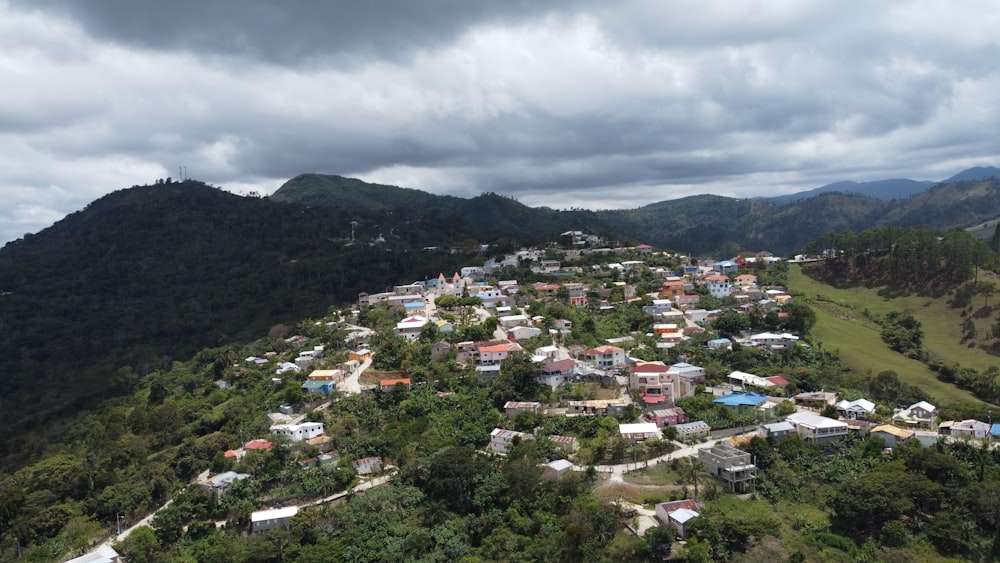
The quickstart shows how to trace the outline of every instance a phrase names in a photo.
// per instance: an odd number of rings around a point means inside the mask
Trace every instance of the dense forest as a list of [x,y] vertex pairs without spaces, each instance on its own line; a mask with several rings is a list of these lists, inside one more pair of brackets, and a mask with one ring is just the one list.
[[[265,334],[272,325],[325,313],[330,304],[350,304],[361,291],[382,290],[388,285],[454,272],[470,260],[481,261],[479,241],[469,240],[462,224],[440,225],[440,217],[411,213],[401,220],[383,213],[311,208],[234,195],[194,181],[131,188],[110,194],[42,232],[8,244],[0,252],[0,373],[4,374],[5,391],[0,403],[8,428],[0,442],[0,455],[22,457],[31,455],[21,432],[39,432],[64,409],[88,408],[104,398],[128,392],[152,372],[207,347]],[[464,241],[471,254],[419,250],[430,245],[447,249]]]

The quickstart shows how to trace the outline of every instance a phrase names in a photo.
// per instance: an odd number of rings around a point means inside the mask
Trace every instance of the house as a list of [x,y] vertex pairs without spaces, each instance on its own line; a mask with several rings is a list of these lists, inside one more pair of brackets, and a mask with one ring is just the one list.
[[516,340],[525,340],[540,336],[542,331],[539,327],[525,326],[517,326],[509,329],[509,335]]
[[937,411],[935,406],[925,401],[920,401],[903,410],[897,412],[893,417],[893,421],[897,422],[908,427],[933,427]]
[[711,429],[707,422],[701,421],[693,421],[695,422],[682,423],[673,427],[677,430],[679,440],[685,442],[709,436]]
[[716,262],[711,266],[713,270],[722,274],[729,274],[738,272],[739,266],[737,262],[730,260],[724,260]]
[[853,401],[840,400],[835,406],[840,416],[846,419],[859,420],[868,420],[875,412],[876,405],[872,402],[865,399],[858,399]]
[[395,390],[398,386],[402,386],[403,389],[409,391],[411,384],[411,378],[398,378],[396,379],[390,379],[380,380],[379,384],[381,391],[386,392]]
[[667,407],[669,408],[658,409],[648,412],[644,415],[644,419],[657,425],[658,427],[673,426],[686,422],[686,415],[683,409],[679,407]]
[[322,435],[309,439],[305,440],[305,444],[312,447],[316,447],[319,451],[324,452],[327,450],[329,450],[332,445],[333,439],[328,436]]
[[306,422],[295,424],[275,424],[270,427],[270,432],[288,437],[291,442],[298,442],[310,439],[318,436],[324,434],[324,424],[317,422]]
[[662,439],[662,434],[659,427],[654,423],[637,423],[619,424],[619,430],[621,437],[633,444],[649,439]]
[[522,413],[526,412],[536,414],[541,405],[539,402],[527,402],[509,401],[504,404],[505,413],[508,419],[512,420]]
[[769,349],[773,351],[782,351],[794,347],[799,339],[799,337],[788,333],[778,333],[764,332],[750,335],[750,341],[751,345]]
[[736,370],[730,373],[727,377],[729,382],[735,386],[743,388],[754,387],[764,389],[775,387],[776,385],[767,379],[756,375]]
[[209,493],[214,492],[219,496],[222,496],[234,482],[249,478],[250,474],[239,473],[232,471],[226,471],[215,476],[204,480],[198,483],[199,488]]
[[672,301],[669,299],[653,299],[651,305],[642,307],[642,310],[645,315],[651,316],[655,316],[662,313],[668,312],[672,310]]
[[626,358],[624,349],[618,347],[605,345],[583,351],[582,356],[583,361],[587,362],[599,369],[607,369],[623,367],[626,363]]
[[522,314],[512,315],[499,317],[498,320],[501,327],[508,329],[518,326],[526,326],[530,325],[530,319],[526,316]]
[[507,454],[511,447],[515,442],[535,440],[535,436],[532,434],[499,428],[495,428],[490,435],[490,448],[494,453]]
[[752,274],[742,274],[734,277],[734,285],[741,288],[745,287],[749,287],[756,286],[757,282],[757,277]]
[[731,492],[747,492],[754,489],[756,477],[756,467],[752,462],[750,454],[724,442],[720,442],[714,445],[698,449],[698,460],[706,466],[707,472],[725,482]]
[[334,389],[337,383],[327,380],[306,380],[300,387],[304,392],[309,393],[330,394]]
[[786,421],[783,421],[760,425],[767,438],[772,438],[776,440],[779,440],[785,436],[791,434],[796,433],[796,429],[794,425]]
[[694,387],[687,379],[681,378],[677,371],[673,371],[667,366],[661,362],[644,362],[640,361],[630,368],[629,382],[630,388],[639,392],[643,405],[653,405],[657,404],[672,405],[677,398],[693,395]]
[[680,377],[693,387],[699,384],[705,383],[705,369],[702,367],[696,366],[686,362],[679,362],[670,366],[670,370],[677,372]]
[[756,414],[759,408],[767,404],[768,396],[756,393],[733,393],[715,399],[713,402],[729,409],[737,416]]
[[657,504],[655,508],[655,513],[658,520],[664,525],[669,525],[676,528],[678,536],[682,538],[686,538],[687,534],[686,526],[690,521],[699,516],[700,509],[697,504],[697,501],[690,499],[685,499]]
[[966,439],[975,439],[980,440],[984,439],[989,435],[991,426],[989,424],[972,419],[960,421],[950,421],[942,422],[938,427],[938,434],[943,435]]
[[121,559],[117,551],[113,549],[110,545],[103,545],[91,552],[69,560],[65,563],[119,563]]
[[512,353],[523,350],[521,346],[515,342],[503,341],[490,341],[492,342],[478,344],[476,349],[477,355],[476,366],[485,366],[498,365]]
[[703,278],[703,280],[707,286],[709,292],[713,297],[720,298],[728,297],[731,293],[729,278],[723,275],[710,275]]
[[803,392],[794,396],[793,400],[796,405],[818,409],[822,409],[829,405],[835,405],[837,395],[833,392],[819,391],[821,392]]
[[443,357],[447,354],[451,352],[452,348],[451,344],[447,340],[442,340],[432,346],[431,351],[431,355],[432,359],[437,360]]
[[553,345],[549,345],[535,349],[535,355],[543,357],[549,361],[555,361],[559,359],[560,351],[560,347]]
[[349,352],[349,360],[358,362],[363,363],[371,359],[372,354],[371,350],[365,348],[364,348]]
[[251,512],[251,533],[254,534],[260,533],[271,529],[288,526],[291,519],[299,512],[299,506],[290,506],[288,507]]
[[896,444],[915,437],[915,432],[912,430],[900,428],[893,425],[884,424],[875,427],[870,431],[869,435],[878,437],[884,440],[887,447],[895,447]]
[[821,443],[828,443],[846,437],[848,433],[848,425],[843,422],[809,412],[796,412],[786,417],[786,421],[795,426],[798,433],[806,442]]
[[573,463],[565,459],[559,459],[541,465],[545,477],[552,479],[560,477],[573,467]]
[[665,280],[662,284],[658,296],[659,299],[668,300],[675,300],[676,298],[685,294],[685,288],[686,282],[682,279],[676,277]]
[[717,339],[709,340],[706,345],[709,350],[714,350],[727,349],[731,348],[732,344],[731,340],[727,338],[719,338]]
[[628,403],[623,399],[607,399],[603,400],[597,400],[567,401],[567,415],[585,415],[608,416],[620,416],[623,412]]
[[554,443],[563,450],[571,453],[576,451],[579,447],[579,442],[577,438],[570,436],[550,435],[546,438]]
[[542,364],[541,370],[538,378],[539,382],[549,386],[554,389],[563,383],[570,381],[574,373],[574,369],[576,365],[576,361],[572,359],[566,359],[557,361],[548,361]]
[[315,457],[304,459],[297,462],[297,464],[300,468],[305,469],[317,467],[326,467],[337,464],[341,458],[341,455],[336,450],[328,453],[323,453]]
[[697,306],[700,302],[700,294],[683,294],[675,297],[674,302],[678,308],[684,308]]
[[383,460],[379,457],[369,457],[367,458],[359,459],[352,462],[353,467],[359,475],[366,475],[380,470],[383,466]]
[[586,295],[586,287],[581,283],[567,283],[562,285],[568,291],[568,299],[570,304],[576,306],[581,306],[586,305],[587,300]]
[[428,324],[428,319],[420,315],[415,315],[405,318],[397,324],[394,330],[395,334],[409,340],[417,340],[420,336],[423,327]]

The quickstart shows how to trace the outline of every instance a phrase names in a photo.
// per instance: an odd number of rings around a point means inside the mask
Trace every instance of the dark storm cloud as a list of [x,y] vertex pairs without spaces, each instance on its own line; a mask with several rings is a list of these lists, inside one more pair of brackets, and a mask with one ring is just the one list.
[[636,0],[616,3],[408,2],[201,2],[0,0],[0,198],[0,242],[40,228],[109,191],[175,174],[182,165],[192,176],[237,191],[271,192],[289,177],[306,172],[334,173],[465,197],[491,191],[513,195],[525,203],[564,207],[629,207],[703,192],[740,197],[805,190],[833,181],[905,177],[940,179],[970,165],[996,164],[1000,152],[991,132],[1000,125],[994,94],[1000,86],[996,12],[989,3],[951,5],[915,0],[846,7],[840,2]]
[[408,58],[417,50],[432,49],[451,42],[471,25],[513,23],[537,16],[541,10],[530,2],[517,1],[487,2],[460,0],[436,0],[404,1],[369,0],[364,2],[301,0],[182,0],[163,2],[100,0],[81,2],[73,0],[15,0],[13,4],[24,9],[38,9],[67,15],[97,38],[155,50],[184,50],[206,55],[211,53],[268,61],[283,65],[313,64],[328,59],[342,63],[353,58]]

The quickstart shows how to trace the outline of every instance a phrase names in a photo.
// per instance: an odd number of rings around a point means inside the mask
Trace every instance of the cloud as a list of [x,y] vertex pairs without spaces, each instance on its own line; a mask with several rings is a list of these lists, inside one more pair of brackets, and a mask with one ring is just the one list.
[[528,204],[592,208],[631,207],[703,192],[739,197],[800,191],[835,181],[906,177],[939,180],[969,165],[996,164],[1000,155],[991,133],[1000,121],[994,99],[1000,75],[990,62],[998,56],[995,13],[986,3],[942,6],[917,0],[873,4],[850,10],[835,2],[698,2],[552,3],[543,8],[520,2],[481,3],[437,0],[431,3],[199,2],[0,1],[0,198],[9,203],[0,214],[0,242],[40,228],[107,192],[187,170],[190,176],[236,191],[270,193],[286,179],[304,172],[332,173],[467,197],[487,191],[509,194]]

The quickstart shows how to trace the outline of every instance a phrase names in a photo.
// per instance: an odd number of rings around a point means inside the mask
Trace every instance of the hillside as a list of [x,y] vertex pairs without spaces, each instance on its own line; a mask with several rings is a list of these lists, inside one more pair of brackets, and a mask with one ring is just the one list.
[[823,193],[834,192],[856,194],[883,200],[888,200],[904,198],[924,191],[935,184],[930,181],[920,181],[908,179],[887,179],[866,182],[842,181],[829,184],[814,189],[787,195],[767,198],[770,201],[777,203],[784,204],[812,197]]
[[[402,222],[378,213],[306,207],[235,195],[192,181],[130,188],[105,196],[40,233],[9,244],[0,251],[0,329],[0,373],[4,374],[5,391],[0,398],[0,409],[7,423],[2,453],[26,452],[7,440],[68,408],[79,409],[99,398],[129,390],[143,373],[236,337],[260,337],[273,325],[323,313],[331,303],[352,303],[359,292],[454,270],[465,263],[466,256],[409,250],[463,240],[469,234],[461,222],[451,222],[445,231],[436,217],[412,213]],[[385,243],[370,244],[381,233]],[[353,221],[357,243],[350,242]]]
[[[1000,181],[993,179],[942,183],[905,198],[881,199],[872,195],[826,191],[812,196],[785,202],[775,199],[739,199],[707,194],[654,203],[640,208],[597,211],[564,211],[529,207],[507,197],[487,193],[472,199],[438,196],[415,190],[370,184],[346,178],[311,174],[296,177],[276,192],[271,200],[315,206],[375,210],[395,209],[434,212],[468,221],[477,237],[515,236],[524,239],[541,239],[569,229],[600,233],[629,242],[640,242],[693,254],[730,256],[747,249],[766,249],[779,254],[793,253],[826,232],[857,231],[884,225],[924,225],[938,229],[970,226],[1000,217]],[[878,184],[887,190],[886,186],[902,184]]]

